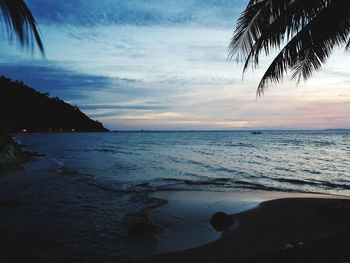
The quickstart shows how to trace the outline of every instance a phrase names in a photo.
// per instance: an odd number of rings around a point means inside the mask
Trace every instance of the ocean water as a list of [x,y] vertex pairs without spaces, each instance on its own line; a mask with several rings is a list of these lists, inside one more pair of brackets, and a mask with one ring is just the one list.
[[16,140],[20,141],[26,149],[45,154],[26,164],[24,169],[0,175],[0,208],[6,206],[7,200],[15,200],[15,204],[0,210],[1,229],[10,252],[12,243],[20,244],[29,251],[34,251],[43,258],[62,257],[80,255],[88,262],[110,262],[136,258],[152,253],[157,245],[157,238],[153,236],[146,240],[130,239],[127,234],[127,227],[138,215],[155,207],[159,210],[166,200],[153,197],[149,194],[165,191],[238,192],[255,192],[260,191],[279,192],[315,193],[350,195],[350,130],[334,130],[330,131],[265,131],[257,136],[248,131],[220,132],[131,132],[15,135]]
[[31,150],[44,154],[61,169],[63,173],[73,170],[91,177],[98,188],[118,192],[136,192],[170,190],[210,190],[227,191],[250,190],[286,191],[347,194],[350,187],[350,131],[266,131],[259,135],[253,135],[249,132],[126,132],[91,134],[68,134],[34,135],[19,138]]

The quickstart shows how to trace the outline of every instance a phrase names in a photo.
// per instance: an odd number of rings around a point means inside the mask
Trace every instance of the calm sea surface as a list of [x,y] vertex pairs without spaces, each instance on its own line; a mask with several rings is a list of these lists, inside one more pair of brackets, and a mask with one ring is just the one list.
[[[161,191],[223,191],[227,192],[246,191],[273,191],[322,193],[350,195],[350,131],[264,131],[258,135],[254,135],[247,131],[243,132],[132,132],[69,134],[41,134],[15,137],[29,150],[47,155],[27,164],[25,169],[0,176],[0,200],[14,199],[23,201],[23,206],[14,211],[10,209],[0,211],[4,235],[10,240],[14,236],[26,246],[30,243],[32,250],[40,250],[43,243],[47,244],[43,257],[47,254],[74,254],[74,251],[82,251],[88,259],[97,258],[96,262],[107,262],[123,258],[142,246],[136,241],[129,241],[126,232],[127,226],[134,214],[162,204],[163,200],[148,197],[147,193]],[[39,236],[37,241],[33,242],[33,235]]]
[[350,187],[350,131],[323,131],[319,132],[305,131],[282,131],[266,131],[259,135],[253,135],[249,132],[127,132],[97,134],[76,134],[34,135],[20,138],[29,149],[46,154],[48,159],[65,169],[72,170],[91,177],[97,187],[113,191],[128,192],[167,190],[208,190],[231,191],[252,189],[343,194],[347,194]]

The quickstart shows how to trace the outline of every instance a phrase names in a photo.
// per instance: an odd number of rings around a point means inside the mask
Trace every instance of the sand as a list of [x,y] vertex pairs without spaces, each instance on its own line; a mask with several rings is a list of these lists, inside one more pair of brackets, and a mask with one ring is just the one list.
[[141,261],[142,262],[225,262],[340,262],[346,263],[350,257],[350,200],[326,196],[322,197],[312,197],[284,198],[263,202],[257,207],[250,210],[232,215],[236,223],[234,227],[225,231],[220,239],[211,243],[191,249],[151,256]]

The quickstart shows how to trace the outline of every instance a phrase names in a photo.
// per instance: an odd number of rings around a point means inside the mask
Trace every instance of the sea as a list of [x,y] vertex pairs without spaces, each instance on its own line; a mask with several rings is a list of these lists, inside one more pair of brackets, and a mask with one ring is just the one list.
[[350,196],[350,130],[324,130],[322,131],[263,131],[259,134],[254,134],[250,131],[207,131],[155,132],[149,131],[97,133],[13,134],[14,139],[29,151],[40,154],[21,169],[0,174],[0,229],[3,240],[0,245],[8,251],[7,255],[18,256],[12,247],[22,248],[24,255],[45,259],[73,257],[81,258],[86,262],[124,262],[141,258],[157,251],[157,234],[140,238],[131,238],[128,232],[128,226],[142,214],[152,214],[152,210],[162,211],[169,200],[157,197],[157,193],[184,193],[200,193],[202,197],[211,193],[256,193],[260,192],[332,194]]

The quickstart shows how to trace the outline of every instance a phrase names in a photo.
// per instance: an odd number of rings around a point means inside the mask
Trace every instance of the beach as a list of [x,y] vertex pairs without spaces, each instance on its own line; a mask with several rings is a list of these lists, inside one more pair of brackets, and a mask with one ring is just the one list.
[[[349,147],[348,132],[298,132],[274,131],[253,138],[249,132],[132,132],[99,134],[95,133],[15,134],[14,139],[27,151],[40,153],[14,170],[0,172],[0,219],[3,239],[0,244],[4,251],[0,256],[0,262],[26,262],[29,258],[54,263],[75,257],[85,263],[134,262],[238,262],[237,258],[250,262],[271,261],[285,256],[285,253],[308,254],[302,249],[324,246],[331,248],[321,252],[342,255],[339,251],[333,250],[347,243],[346,234],[347,226],[335,211],[321,212],[320,207],[334,200],[347,198],[349,186],[347,175],[349,164],[347,160]],[[235,222],[232,227],[222,233],[215,230],[208,221],[215,212],[223,212],[232,216]],[[129,226],[144,222],[152,224],[149,230],[131,235]],[[339,209],[341,215],[348,209]]]
[[263,202],[255,208],[231,215],[235,222],[234,226],[224,231],[220,239],[205,245],[191,249],[151,256],[139,262],[233,262],[348,262],[350,254],[349,248],[350,244],[350,227],[348,221],[350,217],[350,200],[346,198],[338,198],[330,196],[302,196],[290,198],[281,198]]

